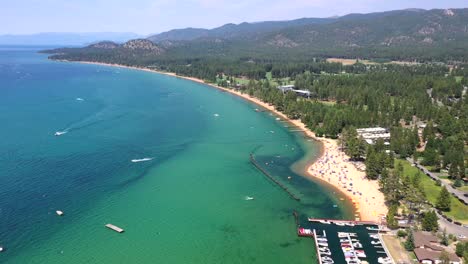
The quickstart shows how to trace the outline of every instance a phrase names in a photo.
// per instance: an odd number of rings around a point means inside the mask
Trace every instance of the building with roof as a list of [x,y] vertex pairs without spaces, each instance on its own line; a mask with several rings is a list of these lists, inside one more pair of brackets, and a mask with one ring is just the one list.
[[284,93],[288,91],[292,91],[296,88],[295,87],[294,85],[285,85],[281,86],[277,86],[279,87],[276,87]]
[[439,242],[439,239],[434,235],[429,232],[419,231],[420,232],[415,232],[413,233],[414,239],[415,248],[428,248],[437,251],[441,251],[444,249],[436,244],[440,243]]
[[[414,252],[419,262],[420,263],[431,264],[435,264],[440,263],[440,255],[445,249],[439,245],[439,240],[436,236],[429,232],[424,232],[420,231],[413,233],[415,247]],[[447,253],[449,257],[451,264],[460,264],[461,262],[459,258],[453,253]]]
[[[437,264],[441,262],[440,260],[440,256],[442,252],[437,251],[433,251],[422,248],[416,248],[414,251],[415,254],[417,259],[418,259],[419,263],[430,264]],[[461,260],[453,253],[448,253],[449,261],[450,259],[450,264],[461,264]]]
[[297,94],[295,95],[301,96],[306,98],[310,98],[311,94],[311,92],[307,90],[292,90]]
[[389,145],[389,141],[391,137],[390,133],[389,133],[388,129],[380,127],[373,127],[371,128],[364,128],[356,129],[357,132],[359,136],[363,138],[368,144],[375,144],[375,143],[378,139],[382,139],[386,145]]
[[293,85],[285,85],[276,87],[284,93],[290,91],[294,92],[297,96],[305,97],[306,98],[310,98],[311,94],[311,92],[307,90],[305,90],[295,89],[295,86]]

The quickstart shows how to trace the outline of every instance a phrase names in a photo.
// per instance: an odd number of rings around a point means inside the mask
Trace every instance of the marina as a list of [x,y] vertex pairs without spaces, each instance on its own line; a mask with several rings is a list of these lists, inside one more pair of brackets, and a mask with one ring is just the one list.
[[307,218],[306,222],[300,222],[296,212],[294,215],[296,219],[298,236],[307,238],[309,237],[314,239],[316,250],[316,256],[319,264],[367,264],[371,263],[390,264],[394,263],[382,241],[379,232],[386,232],[387,230],[380,227],[377,223],[364,221],[353,221],[329,219]]

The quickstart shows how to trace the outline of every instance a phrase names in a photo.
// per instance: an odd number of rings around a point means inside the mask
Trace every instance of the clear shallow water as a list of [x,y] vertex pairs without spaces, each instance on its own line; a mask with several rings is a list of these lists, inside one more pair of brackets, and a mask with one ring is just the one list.
[[[314,142],[306,141],[301,134],[289,132],[286,126],[267,113],[254,111],[255,106],[233,96],[193,82],[146,72],[92,65],[52,62],[33,50],[0,47],[0,181],[0,244],[8,249],[0,255],[0,263],[152,263],[156,261],[162,263],[312,263],[316,260],[312,240],[297,239],[292,211],[297,210],[304,216],[341,218],[350,213],[345,205],[331,197],[331,191],[301,177],[288,168],[303,156],[313,157],[318,150]],[[260,163],[301,198],[301,202],[294,201],[281,189],[265,178],[249,161],[249,154],[252,150]],[[119,234],[104,228],[108,222],[126,229],[125,233]],[[133,163],[131,159],[154,158],[149,161]],[[69,132],[57,138],[53,133],[64,130]],[[64,217],[56,217],[55,210],[65,211]],[[245,196],[253,196],[254,200],[246,201]]]

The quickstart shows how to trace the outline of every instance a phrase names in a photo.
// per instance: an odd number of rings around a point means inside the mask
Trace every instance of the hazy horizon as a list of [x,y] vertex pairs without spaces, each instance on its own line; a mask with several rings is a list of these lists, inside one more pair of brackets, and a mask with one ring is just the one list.
[[[129,3],[122,0],[84,0],[79,3],[64,2],[57,0],[21,0],[4,3],[0,12],[0,23],[10,27],[0,29],[0,35],[27,35],[43,33],[134,33],[145,36],[179,28],[213,28],[232,23],[290,20],[308,17],[315,17],[320,18],[346,15],[352,13],[368,13],[415,8],[427,9],[444,8],[467,8],[466,2],[461,0],[438,1],[434,0],[425,1],[419,0],[409,2],[400,0],[390,2],[381,0],[291,0],[287,2],[276,0],[239,0],[234,2],[226,0],[186,0],[180,1],[160,0],[156,1],[148,0],[139,0]],[[23,8],[32,5],[36,8]]]

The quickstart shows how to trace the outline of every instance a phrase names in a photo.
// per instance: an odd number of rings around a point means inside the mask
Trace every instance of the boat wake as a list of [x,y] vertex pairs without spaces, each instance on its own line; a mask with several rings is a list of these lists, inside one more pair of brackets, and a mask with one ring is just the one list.
[[152,156],[151,158],[134,159],[131,160],[131,162],[135,163],[149,161],[153,160]]
[[116,114],[114,109],[107,108],[100,111],[81,120],[68,125],[64,131],[68,131],[67,132],[79,130],[91,127],[99,124],[103,122],[115,121],[122,118],[128,114],[124,113]]
[[252,200],[254,200],[254,197],[246,196],[244,199],[247,201]]
[[76,98],[76,101],[84,101],[84,99],[82,98]]

